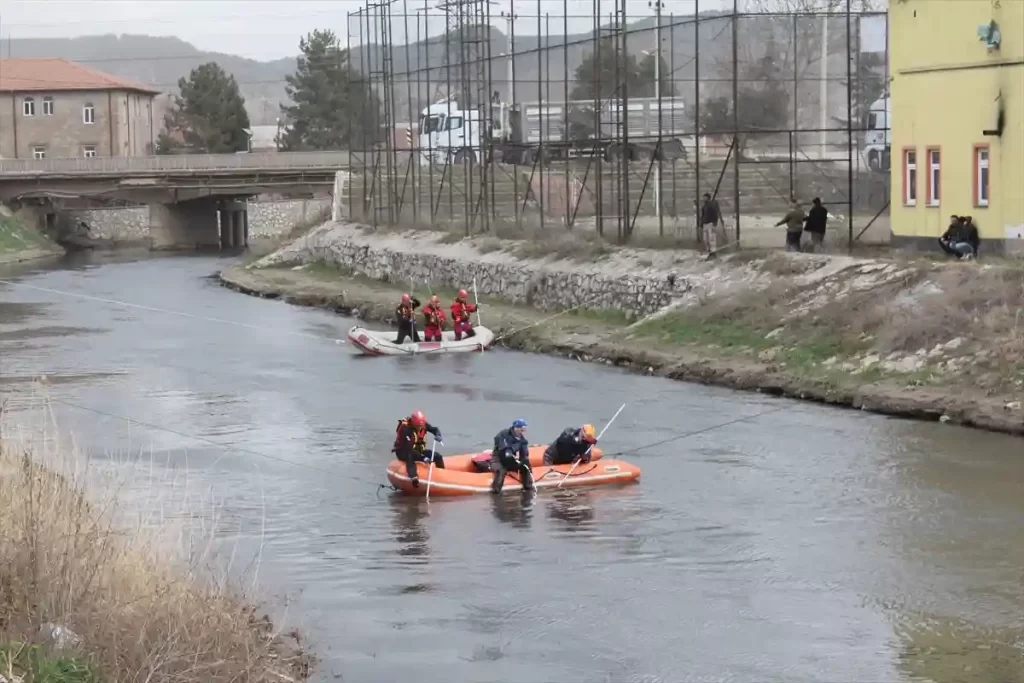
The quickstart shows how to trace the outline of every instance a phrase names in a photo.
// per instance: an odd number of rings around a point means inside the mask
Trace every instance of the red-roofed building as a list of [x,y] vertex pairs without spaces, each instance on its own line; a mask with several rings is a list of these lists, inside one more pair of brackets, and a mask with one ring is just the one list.
[[154,119],[153,99],[161,92],[150,87],[113,76],[64,59],[0,59],[0,156],[7,158],[57,158],[107,156],[125,157],[152,154],[162,119]]

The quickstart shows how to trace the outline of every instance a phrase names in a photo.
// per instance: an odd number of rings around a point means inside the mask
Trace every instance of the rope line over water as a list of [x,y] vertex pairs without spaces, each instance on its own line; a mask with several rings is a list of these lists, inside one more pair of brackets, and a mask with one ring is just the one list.
[[345,339],[326,337],[310,333],[278,329],[271,330],[263,326],[210,317],[179,311],[150,306],[74,292],[70,292],[28,284],[21,282],[0,279],[0,284],[4,284],[67,297],[102,303],[150,312],[177,316],[201,321],[235,326],[265,332],[273,332],[337,343],[345,343]]

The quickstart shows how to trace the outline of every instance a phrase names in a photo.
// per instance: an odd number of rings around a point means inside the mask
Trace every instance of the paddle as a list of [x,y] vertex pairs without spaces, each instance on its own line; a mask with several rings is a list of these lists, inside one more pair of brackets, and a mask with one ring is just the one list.
[[434,459],[436,448],[437,442],[435,438],[432,442],[431,454],[430,461],[430,465],[428,473],[428,479],[426,493],[426,499],[429,504],[429,497],[432,478],[432,472],[434,468]]
[[[474,297],[478,321],[477,322],[477,327],[482,327],[479,305],[479,301],[477,289],[477,285],[475,275],[473,281]],[[482,352],[485,348],[481,345],[480,348]]]
[[[625,407],[627,405],[624,403],[613,416],[597,436],[594,443],[596,443],[610,426]],[[565,476],[556,487],[561,487],[564,482],[568,479],[572,472],[579,463],[582,462],[582,457],[576,459],[572,466]],[[584,455],[589,454],[595,444],[592,444],[587,450]]]

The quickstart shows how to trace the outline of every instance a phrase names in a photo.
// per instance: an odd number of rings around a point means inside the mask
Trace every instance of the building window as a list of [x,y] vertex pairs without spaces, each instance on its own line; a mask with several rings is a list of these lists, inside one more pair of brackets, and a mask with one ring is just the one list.
[[904,204],[908,206],[916,206],[917,175],[916,150],[912,148],[908,148],[903,150],[903,194]]
[[23,102],[23,115],[27,117],[34,116],[35,114],[35,106],[34,99],[30,97],[26,97]]
[[95,124],[95,109],[92,103],[86,103],[83,108],[83,122],[86,124]]
[[96,147],[93,145],[83,146],[83,156],[86,158],[93,158],[97,156],[96,151]]
[[927,150],[928,173],[927,180],[927,202],[928,206],[936,207],[940,205],[941,187],[941,156],[939,148],[931,148]]
[[54,101],[52,97],[47,96],[43,98],[42,105],[42,114],[45,116],[52,116],[54,113]]
[[976,145],[974,149],[974,205],[977,207],[987,207],[989,204],[990,192],[990,158],[988,145]]
[[34,146],[32,149],[33,158],[37,160],[46,159],[46,146]]

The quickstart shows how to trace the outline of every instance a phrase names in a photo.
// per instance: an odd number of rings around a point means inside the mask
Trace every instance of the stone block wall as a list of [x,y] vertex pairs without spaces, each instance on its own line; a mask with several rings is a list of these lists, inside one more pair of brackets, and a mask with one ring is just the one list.
[[269,201],[250,201],[247,206],[250,238],[268,238],[277,237],[287,233],[298,224],[307,222],[316,218],[329,219],[332,203],[330,198],[318,199]]
[[669,282],[668,272],[638,273],[636,268],[612,267],[602,264],[574,264],[567,261],[523,261],[505,252],[481,253],[465,245],[442,245],[423,235],[384,237],[363,234],[350,223],[328,223],[316,229],[284,248],[254,263],[251,267],[299,263],[326,262],[367,277],[393,282],[469,288],[475,278],[480,295],[490,295],[543,310],[560,310],[566,308],[615,309],[637,317],[657,312],[688,292],[691,284],[683,277]]
[[94,239],[118,243],[148,243],[150,238],[150,211],[148,206],[140,207],[125,207],[70,211],[67,216],[76,224],[83,220],[90,228],[89,236]]

